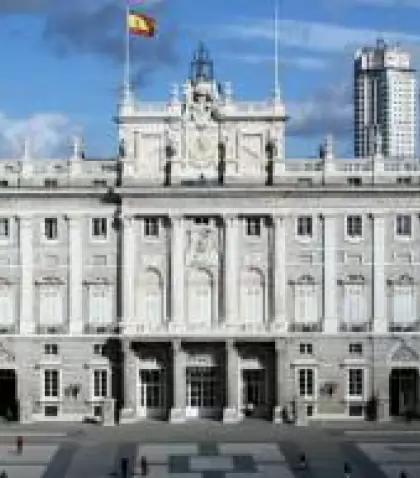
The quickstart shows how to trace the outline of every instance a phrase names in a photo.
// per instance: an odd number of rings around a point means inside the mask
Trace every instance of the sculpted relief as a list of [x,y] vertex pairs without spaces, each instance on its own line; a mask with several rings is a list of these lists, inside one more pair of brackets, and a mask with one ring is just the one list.
[[187,261],[188,265],[193,265],[197,264],[201,265],[214,266],[218,266],[218,240],[216,231],[210,228],[204,228],[197,230],[193,230],[189,232],[187,255]]

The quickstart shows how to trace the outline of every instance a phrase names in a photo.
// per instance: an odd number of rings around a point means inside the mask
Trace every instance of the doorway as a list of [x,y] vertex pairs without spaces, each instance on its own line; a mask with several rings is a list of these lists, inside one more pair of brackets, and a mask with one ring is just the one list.
[[266,369],[242,369],[242,394],[241,398],[242,402],[242,407],[245,411],[246,415],[256,417],[262,415],[262,409],[267,403],[267,386]]
[[166,408],[166,377],[165,370],[161,368],[157,368],[153,369],[139,369],[138,392],[138,412],[140,416],[157,418],[165,414]]
[[16,374],[15,369],[0,369],[0,417],[8,421],[17,421],[18,419],[17,385]]
[[390,416],[400,416],[406,413],[407,411],[416,412],[417,410],[419,395],[419,373],[417,368],[394,368],[390,374]]

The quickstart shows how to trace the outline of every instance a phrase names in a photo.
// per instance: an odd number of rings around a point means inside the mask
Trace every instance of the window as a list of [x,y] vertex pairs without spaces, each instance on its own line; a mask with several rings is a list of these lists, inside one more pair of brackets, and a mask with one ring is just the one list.
[[354,342],[356,343],[350,343],[349,346],[349,352],[351,355],[355,355],[359,356],[363,355],[363,344],[359,342]]
[[411,219],[412,219],[410,215],[397,215],[396,218],[396,236],[410,237],[412,232],[412,224]]
[[247,218],[246,221],[246,235],[249,236],[260,236],[261,234],[261,222],[260,218]]
[[63,322],[63,299],[60,287],[53,285],[41,285],[39,288],[39,325],[44,326],[48,326],[61,325]]
[[265,301],[264,297],[265,289],[264,277],[260,271],[251,269],[246,271],[242,275],[240,284],[241,290],[241,321],[246,324],[255,323],[260,324],[264,322],[265,314],[264,305],[265,307]]
[[9,237],[9,219],[7,218],[0,218],[0,239],[5,239]]
[[144,276],[140,288],[139,294],[140,298],[144,293],[144,303],[140,304],[137,312],[138,316],[143,316],[146,323],[159,325],[163,323],[163,307],[164,303],[162,278],[158,271],[152,270],[147,270]]
[[312,237],[312,217],[310,216],[301,216],[297,218],[297,235],[300,237]]
[[102,344],[93,344],[93,353],[94,355],[103,356],[104,354],[104,345]]
[[308,324],[317,323],[318,321],[317,293],[316,286],[311,277],[303,278],[295,287],[295,324]]
[[48,343],[44,345],[44,354],[47,355],[51,355],[55,356],[58,355],[58,344],[54,343]]
[[306,398],[314,398],[314,370],[311,368],[299,368],[298,371],[298,380],[299,396]]
[[366,313],[365,290],[363,283],[350,283],[344,285],[344,297],[343,312],[345,325],[361,325],[365,323],[366,319]]
[[398,185],[399,184],[404,184],[408,185],[411,184],[411,177],[397,177],[396,181]]
[[194,218],[194,223],[197,225],[209,225],[210,221],[211,220],[207,217],[198,217]]
[[49,405],[44,407],[44,416],[47,417],[57,417],[58,415],[58,408],[57,406],[53,406]]
[[360,368],[350,368],[348,371],[348,394],[349,398],[358,398],[363,399],[364,393],[364,370]]
[[300,342],[299,347],[300,354],[305,355],[312,355],[313,351],[313,344],[311,343],[301,343]]
[[0,326],[5,326],[6,328],[13,325],[15,322],[16,312],[15,308],[16,296],[16,292],[14,287],[6,283],[0,284]]
[[8,187],[9,184],[7,180],[0,180],[0,187]]
[[58,223],[57,218],[45,218],[44,221],[44,237],[48,240],[56,240],[58,237]]
[[144,221],[144,233],[145,237],[158,237],[159,235],[159,219],[157,218],[146,218]]
[[347,216],[346,231],[347,236],[351,238],[355,238],[363,236],[362,235],[363,230],[362,227],[362,216],[358,215],[350,215],[352,216]]
[[108,369],[95,369],[93,372],[93,398],[95,399],[106,398],[108,395]]
[[95,285],[89,288],[89,320],[90,324],[101,326],[102,325],[108,325],[112,323],[113,317],[112,288],[109,285],[103,284],[105,285]]
[[105,180],[94,180],[92,184],[93,184],[94,187],[107,187],[107,181]]
[[213,315],[212,292],[212,278],[207,271],[201,270],[192,270],[188,278],[188,323],[195,323],[206,324],[206,326],[211,326]]
[[45,187],[48,188],[57,188],[58,186],[58,181],[55,179],[45,179],[44,184]]
[[96,239],[106,239],[108,231],[107,230],[107,218],[93,218],[92,221],[92,236]]
[[416,320],[416,301],[415,286],[409,278],[404,278],[394,284],[393,295],[393,320],[394,324],[409,325],[413,324]]
[[362,185],[362,178],[358,177],[348,177],[347,180],[348,185],[354,186],[358,186]]
[[59,370],[55,369],[44,369],[44,398],[49,399],[58,399],[59,397],[60,379],[59,374]]

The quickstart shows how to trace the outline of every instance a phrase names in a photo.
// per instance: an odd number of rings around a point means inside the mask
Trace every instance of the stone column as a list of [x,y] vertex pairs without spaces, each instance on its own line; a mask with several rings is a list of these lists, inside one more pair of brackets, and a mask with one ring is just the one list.
[[376,214],[372,216],[373,223],[372,246],[373,280],[372,300],[373,302],[373,332],[378,333],[386,333],[388,329],[386,307],[385,267],[385,219],[383,215]]
[[171,241],[171,328],[176,330],[181,328],[185,323],[185,219],[181,216],[174,216],[170,218],[172,222]]
[[175,340],[172,344],[173,362],[172,360],[173,374],[173,402],[170,414],[170,421],[174,423],[182,423],[186,421],[186,354],[183,348],[180,340]]
[[240,375],[239,360],[237,348],[233,340],[228,340],[226,343],[226,363],[225,372],[226,396],[225,407],[223,411],[223,421],[226,423],[235,423],[242,419],[242,410],[239,409],[240,399],[239,400]]
[[324,257],[324,276],[323,293],[324,315],[324,332],[328,334],[335,334],[338,330],[338,323],[337,304],[336,300],[337,294],[336,254],[336,219],[332,214],[323,215],[323,235]]
[[83,265],[82,232],[81,216],[67,216],[68,224],[69,255],[68,264],[68,302],[69,332],[73,335],[78,335],[83,334],[83,300],[82,291]]
[[239,236],[238,217],[231,215],[227,215],[225,218],[225,235],[224,268],[224,283],[225,325],[233,325],[238,323],[239,312],[238,308],[239,304],[239,282],[238,265],[239,243]]
[[135,225],[133,217],[124,216],[123,219],[122,264],[123,265],[122,276],[123,288],[122,293],[123,297],[121,321],[123,325],[123,330],[129,329],[129,325],[136,323],[135,298],[135,274],[137,262],[134,225]]
[[33,230],[32,217],[19,217],[19,250],[21,271],[20,288],[20,332],[22,335],[33,334],[35,330],[35,325],[33,313],[34,299],[33,260]]
[[275,404],[273,416],[273,421],[276,423],[283,423],[283,418],[282,414],[283,410],[288,404],[287,375],[287,346],[286,339],[277,339],[275,342]]
[[286,284],[286,235],[285,218],[275,214],[273,218],[274,230],[274,312],[274,321],[276,328],[286,332],[287,327],[286,318],[286,295],[287,291]]

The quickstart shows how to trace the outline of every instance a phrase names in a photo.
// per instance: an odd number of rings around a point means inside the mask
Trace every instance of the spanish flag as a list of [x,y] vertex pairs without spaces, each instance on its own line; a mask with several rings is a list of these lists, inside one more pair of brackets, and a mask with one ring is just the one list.
[[149,16],[135,11],[129,11],[127,20],[130,33],[147,37],[152,37],[155,35],[156,25],[156,20]]

